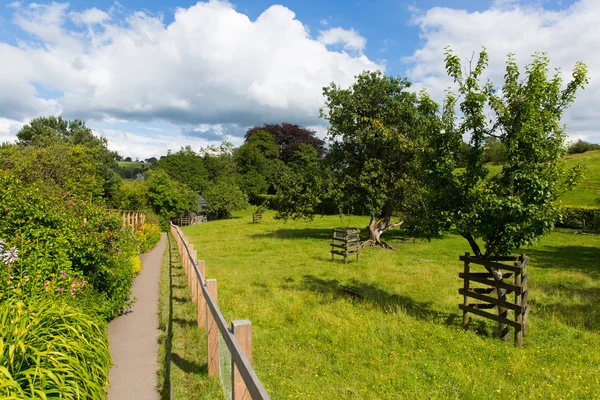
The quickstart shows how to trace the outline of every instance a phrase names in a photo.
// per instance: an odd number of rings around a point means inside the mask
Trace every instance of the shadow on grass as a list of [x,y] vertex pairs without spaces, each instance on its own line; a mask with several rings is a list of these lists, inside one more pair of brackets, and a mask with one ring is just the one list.
[[258,233],[250,236],[257,239],[266,238],[291,239],[317,239],[322,240],[331,239],[333,229],[318,228],[290,229],[279,229],[271,232],[265,233]]
[[[593,331],[600,331],[600,287],[596,281],[596,286],[590,286],[588,279],[560,279],[536,282],[536,287],[550,296],[556,296],[558,300],[544,303],[536,303],[534,298],[531,302],[534,309],[541,316],[554,316],[566,324]],[[547,246],[541,249],[527,249],[526,252],[530,257],[536,268],[550,269],[558,271],[577,271],[585,274],[594,280],[600,280],[600,248],[588,246]]]
[[[259,233],[251,235],[251,237],[256,239],[267,238],[290,239],[314,239],[328,241],[332,238],[334,226],[330,228],[313,228],[291,229],[285,228],[265,233]],[[409,237],[403,230],[393,229],[382,234],[382,239],[391,241],[402,242],[420,240],[425,240],[425,239]],[[361,231],[361,241],[368,240],[368,232],[367,227],[358,227]]]
[[524,251],[534,262],[536,267],[541,268],[549,268],[566,269],[582,271],[597,279],[600,278],[600,247],[584,246],[546,246],[540,249],[527,249]]
[[[325,295],[330,295],[336,298],[343,298],[362,303],[367,303],[387,313],[402,311],[414,318],[436,323],[459,327],[462,323],[462,317],[457,313],[446,313],[431,309],[431,302],[418,302],[410,297],[388,292],[374,285],[359,282],[354,280],[348,285],[343,285],[337,280],[327,280],[318,278],[312,275],[305,275],[302,281],[295,285],[290,285],[289,281],[282,286],[285,288],[306,290]],[[481,320],[472,320],[469,329],[473,330],[479,334],[486,336],[493,336],[491,325]]]
[[196,327],[197,325],[197,321],[193,320],[184,319],[180,318],[173,318],[172,321],[174,323],[181,327]]
[[185,373],[196,374],[208,374],[207,364],[205,363],[201,364],[189,361],[183,358],[176,353],[172,353],[171,358],[172,362]]

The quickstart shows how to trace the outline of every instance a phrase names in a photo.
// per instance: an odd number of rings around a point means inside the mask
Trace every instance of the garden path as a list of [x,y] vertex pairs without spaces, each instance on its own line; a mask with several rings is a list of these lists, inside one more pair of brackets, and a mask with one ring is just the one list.
[[159,333],[157,312],[159,295],[159,281],[161,265],[164,252],[166,248],[166,234],[163,233],[160,241],[155,248],[141,256],[142,268],[132,287],[132,295],[137,299],[130,312],[119,317],[109,323],[108,328],[111,356],[114,363],[109,375],[110,388],[108,394],[110,400],[151,400],[158,399],[159,395],[156,388],[158,348],[158,339]]

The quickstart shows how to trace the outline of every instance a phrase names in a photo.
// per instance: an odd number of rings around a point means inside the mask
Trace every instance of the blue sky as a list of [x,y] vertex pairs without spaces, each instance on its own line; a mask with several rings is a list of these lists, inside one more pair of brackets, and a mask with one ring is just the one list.
[[485,45],[492,56],[487,78],[501,81],[506,54],[514,51],[521,66],[535,50],[546,51],[555,65],[567,74],[575,61],[581,59],[589,64],[592,83],[566,117],[571,137],[600,142],[597,130],[600,114],[591,103],[600,93],[600,86],[594,82],[594,73],[600,69],[598,46],[600,7],[595,0],[520,1],[516,0],[378,1],[230,1],[90,1],[73,0],[68,2],[8,3],[0,9],[0,58],[11,63],[0,68],[0,141],[14,139],[14,133],[32,117],[56,113],[85,119],[97,133],[106,136],[116,151],[139,158],[161,155],[188,143],[195,148],[227,139],[239,145],[246,129],[251,125],[285,121],[309,126],[323,136],[327,127],[318,117],[321,87],[332,81],[348,86],[355,75],[366,69],[383,69],[387,74],[406,76],[415,83],[415,89],[425,88],[438,100],[449,83],[443,69],[443,46],[450,45],[464,58]]

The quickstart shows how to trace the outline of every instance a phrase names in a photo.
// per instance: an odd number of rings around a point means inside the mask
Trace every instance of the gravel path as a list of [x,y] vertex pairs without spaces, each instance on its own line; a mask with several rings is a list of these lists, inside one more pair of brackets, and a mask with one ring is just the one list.
[[163,256],[166,246],[166,234],[163,233],[159,244],[152,250],[141,256],[142,268],[132,287],[132,294],[137,300],[130,312],[115,319],[108,324],[108,328],[111,356],[114,364],[109,375],[110,389],[108,393],[109,400],[151,400],[158,399],[159,395],[156,389],[158,348],[157,340],[159,335],[157,311],[158,307],[160,270]]

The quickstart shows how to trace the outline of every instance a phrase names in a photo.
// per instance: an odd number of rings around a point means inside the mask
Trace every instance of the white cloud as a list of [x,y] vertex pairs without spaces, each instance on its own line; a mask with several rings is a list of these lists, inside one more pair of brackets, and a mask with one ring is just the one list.
[[[177,9],[172,23],[165,25],[160,17],[138,11],[121,18],[94,8],[80,13],[69,13],[68,4],[33,5],[17,7],[14,22],[37,39],[14,46],[0,42],[0,60],[12,60],[6,73],[0,73],[0,117],[19,119],[62,110],[65,116],[96,120],[112,119],[145,122],[157,120],[168,121],[181,126],[204,124],[237,124],[241,126],[284,121],[306,125],[319,124],[318,111],[323,102],[321,89],[332,81],[349,86],[355,75],[366,69],[376,69],[381,67],[363,55],[353,55],[328,49],[326,45],[313,38],[292,11],[282,6],[271,6],[253,22],[226,2],[211,0],[186,8]],[[34,82],[64,95],[51,101],[37,99]],[[364,41],[348,36],[350,49],[364,49]],[[65,24],[68,17],[89,24],[95,28]],[[9,87],[10,96],[4,94]]]
[[321,31],[318,41],[326,45],[342,44],[345,50],[355,51],[362,53],[366,45],[366,39],[358,34],[354,29],[347,30],[340,27],[336,27],[327,30]]
[[571,137],[584,137],[591,141],[600,142],[600,131],[597,127],[600,116],[600,110],[596,105],[596,99],[600,98],[600,25],[597,20],[600,13],[600,2],[593,0],[581,0],[569,7],[555,11],[547,10],[537,6],[525,6],[513,1],[496,1],[494,6],[486,11],[470,13],[464,10],[436,7],[423,12],[415,12],[414,22],[419,26],[424,44],[407,61],[411,64],[408,73],[409,78],[417,83],[417,87],[425,87],[438,100],[443,99],[443,90],[451,84],[444,69],[444,47],[448,45],[464,60],[470,58],[474,51],[476,56],[483,46],[487,47],[490,59],[486,77],[498,84],[502,84],[507,53],[514,53],[521,68],[531,60],[530,56],[536,51],[547,52],[553,67],[560,67],[563,72],[563,78],[568,81],[574,63],[580,59],[588,65],[591,81],[584,91],[579,92],[574,105],[565,115],[564,121],[568,126],[568,132]]
[[81,24],[90,25],[95,24],[99,24],[109,19],[110,19],[110,15],[107,13],[94,7],[94,8],[86,10],[80,13],[78,12],[73,12],[69,13],[70,18],[76,23]]
[[323,19],[319,21],[321,25],[326,26],[328,25],[328,21],[325,19]]

